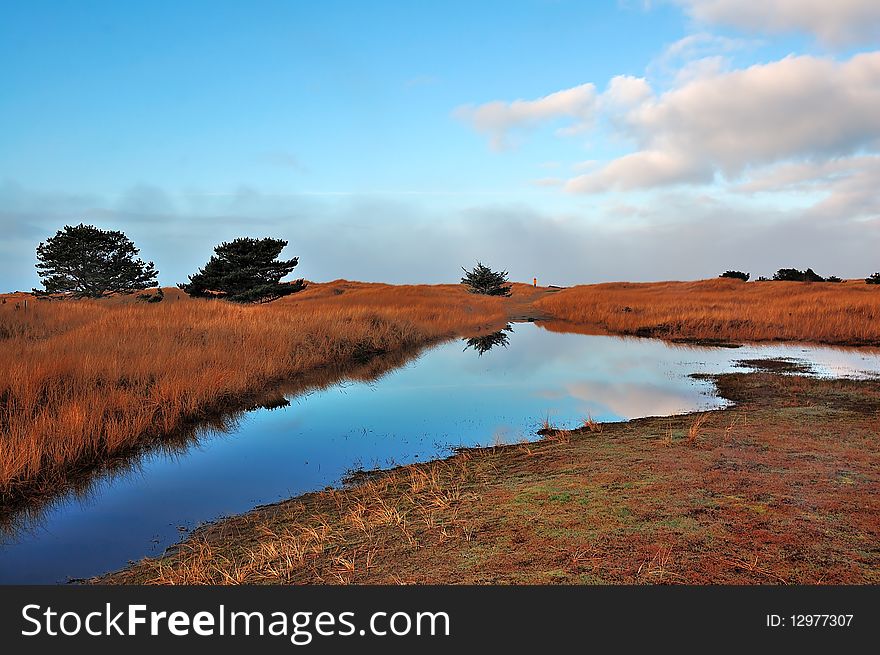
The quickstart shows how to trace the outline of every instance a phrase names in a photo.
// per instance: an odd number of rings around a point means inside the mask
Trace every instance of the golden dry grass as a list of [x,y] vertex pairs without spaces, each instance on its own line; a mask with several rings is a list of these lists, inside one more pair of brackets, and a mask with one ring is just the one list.
[[866,285],[862,280],[840,283],[750,282],[722,279],[693,282],[613,283],[571,287],[538,300],[534,306],[555,318],[585,326],[595,326],[611,333],[658,337],[667,339],[745,341],[786,340],[855,345],[880,345],[880,285]]
[[394,286],[336,282],[316,285],[294,296],[266,305],[241,306],[219,301],[189,299],[169,289],[169,300],[153,304],[138,302],[131,297],[89,301],[30,300],[27,312],[17,298],[0,305],[0,500],[8,500],[34,484],[46,485],[70,471],[131,449],[146,438],[168,434],[193,421],[223,410],[227,405],[270,384],[323,366],[362,360],[374,354],[424,345],[436,340],[503,324],[506,318],[501,300],[467,294],[458,286]]
[[464,502],[476,499],[475,491],[484,488],[490,478],[490,471],[471,468],[469,452],[450,459],[405,467],[380,475],[370,476],[355,486],[315,493],[275,506],[267,506],[261,515],[245,514],[221,523],[207,525],[178,547],[174,560],[153,559],[143,560],[137,569],[111,574],[110,581],[171,585],[302,583],[305,579],[317,583],[348,584],[356,582],[387,557],[386,544],[398,541],[415,550],[424,542],[448,543],[458,539],[469,541],[474,537],[473,521],[460,520],[455,509]]

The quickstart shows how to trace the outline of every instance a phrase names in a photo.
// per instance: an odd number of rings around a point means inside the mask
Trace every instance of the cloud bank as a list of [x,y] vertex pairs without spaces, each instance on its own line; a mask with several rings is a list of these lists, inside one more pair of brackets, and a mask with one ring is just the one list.
[[[568,191],[593,193],[610,190],[628,190],[680,183],[711,182],[718,173],[733,180],[748,169],[785,160],[837,157],[877,147],[880,137],[880,52],[859,54],[844,62],[813,56],[790,56],[772,63],[699,77],[657,96],[652,93],[645,80],[613,78],[602,98],[611,100],[608,105],[618,111],[611,120],[621,134],[636,144],[636,151],[616,159],[596,171],[573,178],[567,185]],[[621,87],[638,88],[637,101],[623,106],[617,100]]]
[[880,39],[880,4],[875,0],[675,0],[688,15],[705,24],[727,26],[750,32],[775,34],[791,32],[802,32],[812,34],[823,44],[833,47],[877,43]]

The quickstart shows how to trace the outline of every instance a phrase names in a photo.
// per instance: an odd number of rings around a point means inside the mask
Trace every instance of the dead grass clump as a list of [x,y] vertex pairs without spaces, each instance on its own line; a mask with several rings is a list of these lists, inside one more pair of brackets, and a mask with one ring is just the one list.
[[589,414],[583,420],[582,418],[581,429],[585,431],[592,433],[601,433],[603,428],[601,423],[597,422],[592,418],[591,414]]
[[203,529],[164,557],[143,560],[135,567],[111,576],[104,582],[160,584],[286,584],[306,582],[349,584],[360,582],[376,567],[394,568],[388,544],[399,544],[408,549],[419,550],[426,544],[439,545],[452,540],[468,543],[477,539],[478,527],[474,520],[459,516],[460,503],[478,498],[472,490],[483,485],[467,462],[455,460],[416,464],[376,475],[353,486],[319,492],[279,506],[273,512],[262,512],[257,519],[238,517]]
[[697,415],[688,428],[687,432],[686,441],[687,445],[691,446],[695,446],[700,435],[703,427],[709,417],[709,413],[704,413]]

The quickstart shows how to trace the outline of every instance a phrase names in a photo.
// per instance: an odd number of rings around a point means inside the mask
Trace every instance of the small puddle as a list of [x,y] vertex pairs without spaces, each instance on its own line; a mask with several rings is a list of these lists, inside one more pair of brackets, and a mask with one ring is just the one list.
[[655,340],[549,332],[537,324],[521,323],[498,335],[478,340],[446,342],[413,359],[399,357],[377,362],[357,374],[359,381],[345,381],[306,394],[295,387],[287,405],[280,396],[266,408],[246,412],[223,433],[188,441],[175,452],[151,451],[120,471],[97,478],[83,497],[72,492],[55,500],[36,517],[22,517],[0,537],[0,583],[51,583],[90,576],[125,566],[128,561],[160,553],[200,523],[335,484],[351,469],[382,467],[432,459],[449,454],[454,447],[508,443],[537,438],[536,431],[547,416],[557,427],[574,427],[589,414],[599,422],[714,408],[724,405],[708,381],[692,379],[689,374],[735,371],[738,360],[785,358],[808,361],[816,375],[855,376],[880,373],[880,353],[794,345],[748,346],[733,349],[679,346]]

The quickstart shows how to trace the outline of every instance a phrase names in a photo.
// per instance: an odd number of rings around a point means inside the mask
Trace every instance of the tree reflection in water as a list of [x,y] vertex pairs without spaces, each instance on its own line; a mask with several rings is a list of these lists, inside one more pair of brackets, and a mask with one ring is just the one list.
[[506,348],[509,344],[509,337],[507,333],[513,333],[513,327],[509,323],[506,327],[499,331],[490,334],[464,339],[466,345],[464,349],[473,348],[480,356],[497,346],[502,346]]

